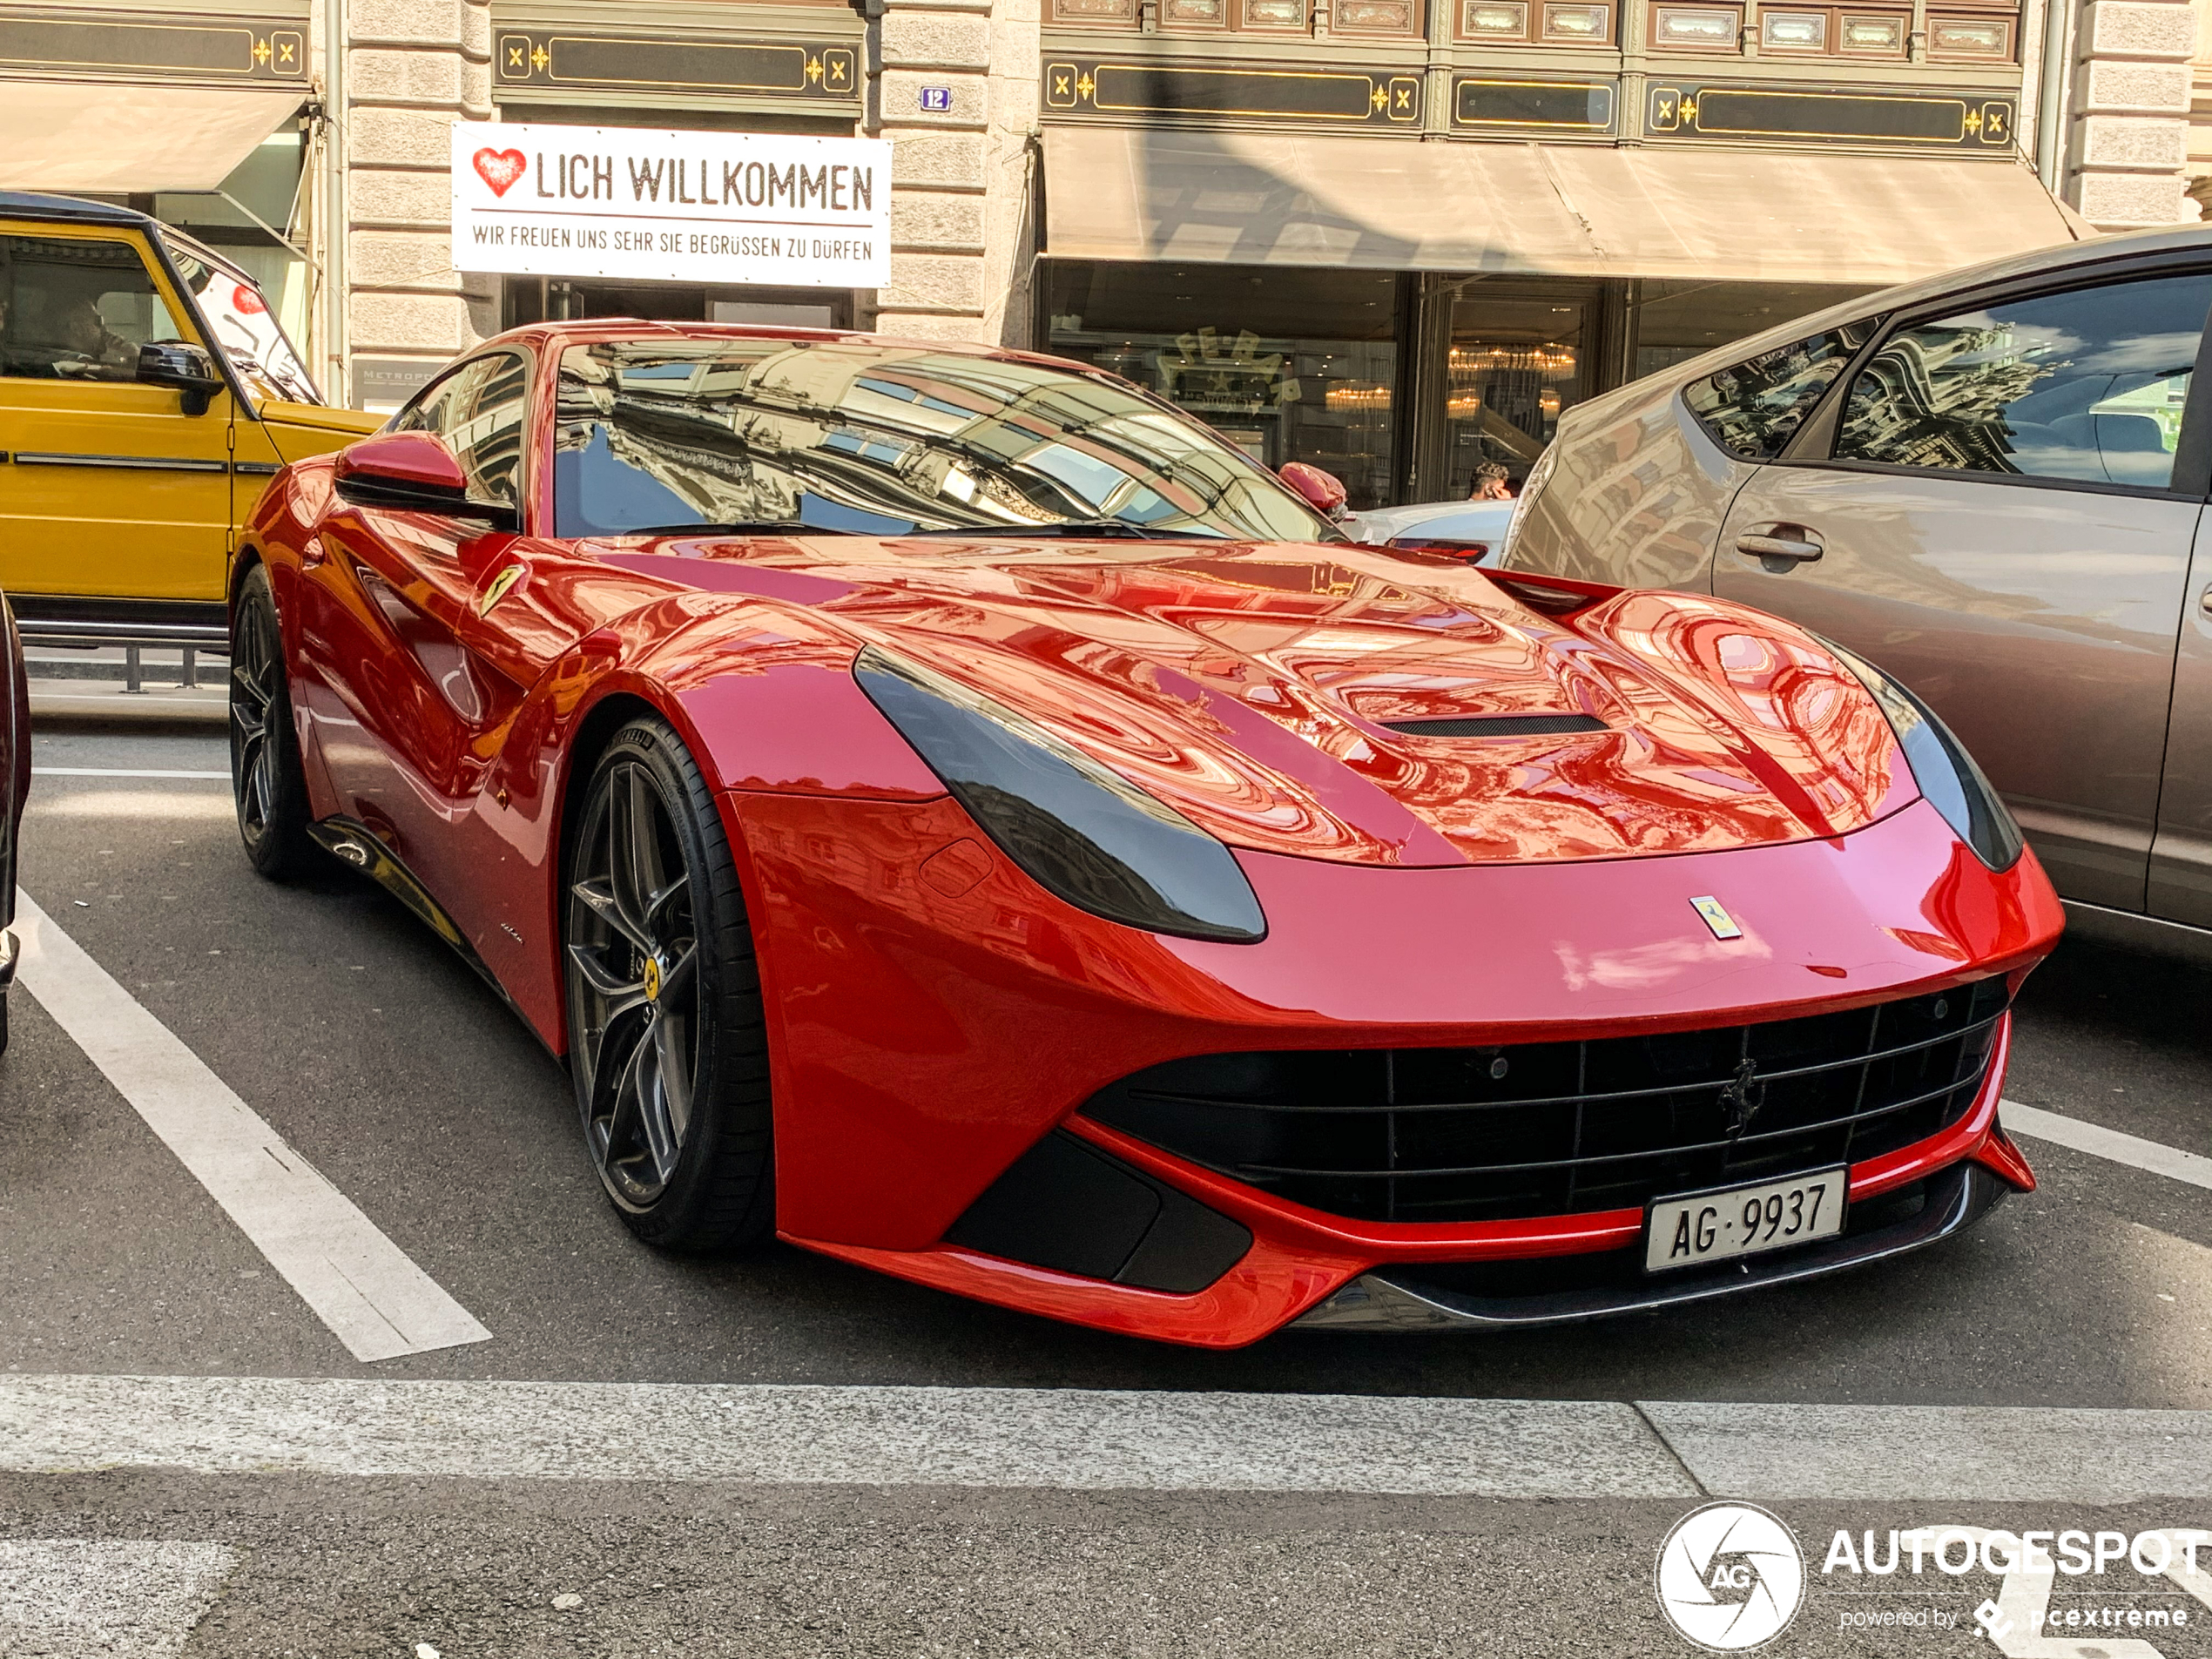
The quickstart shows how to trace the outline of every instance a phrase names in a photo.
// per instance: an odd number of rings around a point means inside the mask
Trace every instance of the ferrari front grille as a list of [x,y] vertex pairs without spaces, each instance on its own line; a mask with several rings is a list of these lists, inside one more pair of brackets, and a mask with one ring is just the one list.
[[1606,721],[1581,713],[1518,713],[1471,717],[1453,717],[1380,722],[1388,730],[1415,736],[1446,738],[1561,735],[1609,730]]
[[1997,975],[1957,988],[1836,1014],[1661,1035],[1499,1047],[1238,1053],[1194,1057],[1153,1067],[1103,1089],[1082,1109],[1090,1119],[1287,1200],[1346,1218],[1420,1223],[1494,1221],[1640,1207],[1653,1197],[1863,1160],[1924,1140],[1961,1119],[1975,1100],[2008,999],[2004,978]]

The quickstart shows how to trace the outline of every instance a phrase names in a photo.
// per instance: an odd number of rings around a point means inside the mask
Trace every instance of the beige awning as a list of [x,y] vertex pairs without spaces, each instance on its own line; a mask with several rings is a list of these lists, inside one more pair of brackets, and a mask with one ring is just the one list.
[[0,80],[0,189],[102,194],[214,190],[262,140],[298,113],[303,98],[299,90],[182,87]]
[[2074,239],[2087,233],[2022,165],[2005,160],[1457,141],[1411,142],[1332,135],[1175,132],[1066,126],[1045,132],[1046,251],[1053,257],[1551,274],[1669,277],[1886,285]]

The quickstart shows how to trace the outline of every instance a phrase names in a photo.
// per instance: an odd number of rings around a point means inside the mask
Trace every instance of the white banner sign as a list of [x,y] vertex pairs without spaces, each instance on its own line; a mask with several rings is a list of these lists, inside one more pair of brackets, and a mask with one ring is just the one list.
[[455,269],[472,272],[664,280],[704,284],[874,287],[887,285],[891,145],[875,139],[458,122],[452,128],[453,238]]

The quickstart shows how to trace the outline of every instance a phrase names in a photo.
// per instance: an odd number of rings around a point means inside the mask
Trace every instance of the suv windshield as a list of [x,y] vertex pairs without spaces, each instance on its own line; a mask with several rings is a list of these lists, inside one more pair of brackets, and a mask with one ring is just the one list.
[[164,238],[179,276],[194,297],[222,352],[256,397],[318,405],[324,402],[260,291],[247,276],[172,234]]
[[1340,539],[1275,479],[1204,427],[1112,377],[1042,364],[852,341],[667,338],[573,346],[563,354],[558,381],[555,470],[556,535],[575,536],[731,527],[881,536],[973,531],[1022,536],[1080,533],[1258,540]]

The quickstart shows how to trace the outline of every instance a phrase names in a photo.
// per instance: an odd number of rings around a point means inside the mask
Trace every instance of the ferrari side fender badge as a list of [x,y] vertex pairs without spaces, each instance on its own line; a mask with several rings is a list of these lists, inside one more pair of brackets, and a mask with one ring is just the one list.
[[1689,902],[1717,941],[1730,941],[1743,938],[1743,930],[1735,922],[1730,914],[1716,898],[1710,896],[1698,896],[1690,898]]
[[476,612],[480,617],[484,616],[515,587],[525,572],[525,567],[519,563],[512,563],[499,570],[476,602]]

